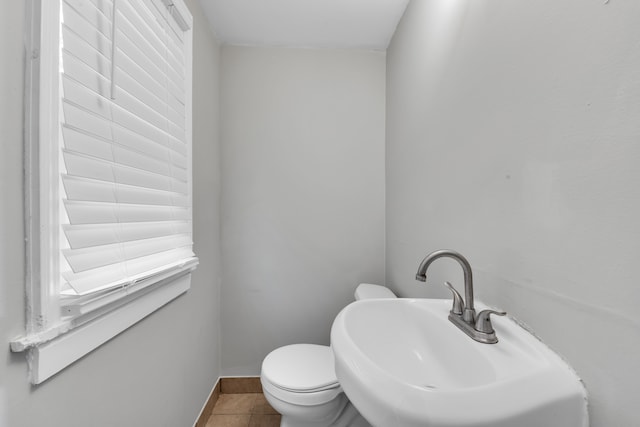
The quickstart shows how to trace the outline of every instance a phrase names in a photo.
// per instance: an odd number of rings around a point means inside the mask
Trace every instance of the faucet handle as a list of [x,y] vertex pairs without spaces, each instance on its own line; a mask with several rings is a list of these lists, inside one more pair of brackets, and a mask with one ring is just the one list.
[[478,314],[476,318],[475,329],[476,331],[485,333],[490,334],[495,333],[491,323],[490,318],[491,314],[502,316],[506,315],[506,312],[502,311],[499,311],[488,309],[482,311]]
[[458,315],[462,315],[463,311],[464,302],[462,297],[457,290],[453,287],[451,283],[445,280],[444,285],[453,293],[453,305],[451,311],[451,313]]

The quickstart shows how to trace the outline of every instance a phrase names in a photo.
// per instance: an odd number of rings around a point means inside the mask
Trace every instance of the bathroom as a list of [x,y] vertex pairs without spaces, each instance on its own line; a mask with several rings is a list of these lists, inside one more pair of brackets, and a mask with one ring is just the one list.
[[386,284],[399,296],[445,298],[449,292],[439,284],[449,279],[460,289],[462,278],[456,263],[435,265],[428,284],[414,280],[416,268],[427,252],[447,247],[465,254],[473,267],[477,299],[504,309],[527,325],[578,372],[588,390],[590,426],[640,426],[637,410],[640,343],[640,318],[634,305],[640,298],[634,266],[640,251],[639,199],[640,118],[640,3],[620,0],[556,0],[496,2],[489,0],[411,0],[386,51],[222,46],[210,30],[200,3],[188,0],[194,19],[194,164],[194,249],[200,260],[188,292],[43,383],[31,387],[24,355],[9,352],[7,343],[25,331],[25,219],[23,175],[24,35],[27,12],[24,2],[6,2],[2,16],[0,129],[3,135],[0,238],[0,336],[6,345],[0,369],[0,426],[192,426],[219,377],[259,376],[261,359],[274,348],[297,342],[327,344],[333,317],[352,300],[356,284],[363,282]]

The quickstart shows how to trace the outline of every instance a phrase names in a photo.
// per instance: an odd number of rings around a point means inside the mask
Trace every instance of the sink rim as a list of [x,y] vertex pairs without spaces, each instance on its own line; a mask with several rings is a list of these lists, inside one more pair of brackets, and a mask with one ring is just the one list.
[[[451,300],[441,299],[394,298],[388,299],[393,307],[401,305],[405,307],[402,314],[406,314],[407,309],[414,310],[417,305],[420,312],[424,305],[433,305],[435,310],[432,314],[430,310],[424,310],[426,315],[434,317],[426,320],[439,322],[435,327],[440,329],[437,333],[441,335],[450,334],[457,344],[465,348],[459,350],[467,350],[475,352],[482,357],[481,361],[486,362],[492,357],[494,350],[504,347],[505,343],[488,344],[480,343],[471,339],[448,320],[449,309],[451,304]],[[513,321],[507,321],[503,318],[496,318],[493,323],[498,335],[503,335],[513,340],[513,327],[522,328]],[[533,346],[529,349],[534,353],[519,352],[527,361],[541,369],[549,362],[539,350]],[[351,309],[388,304],[379,302],[383,299],[359,301],[350,305]],[[493,383],[508,380],[507,375],[500,375],[496,374],[495,380],[484,384],[462,386],[466,389],[480,388],[493,385]],[[386,375],[397,376],[392,373],[386,372],[384,368],[379,366],[361,347],[356,345],[355,350],[359,352],[363,358],[371,360],[375,367]],[[517,339],[524,345],[532,345],[523,335]],[[354,331],[346,330],[349,337],[356,344],[356,339],[352,337]],[[453,387],[436,387],[444,391],[454,389]],[[539,342],[535,337],[527,332],[527,337]],[[482,302],[476,304],[482,309],[487,308]],[[349,315],[349,309],[344,308],[345,316]],[[389,314],[387,309],[384,314]],[[422,386],[413,385],[419,388]]]

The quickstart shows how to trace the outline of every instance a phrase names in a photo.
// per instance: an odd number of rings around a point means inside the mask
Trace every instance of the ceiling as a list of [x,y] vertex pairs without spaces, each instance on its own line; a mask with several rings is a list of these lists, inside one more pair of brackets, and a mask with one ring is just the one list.
[[199,0],[215,33],[223,44],[269,46],[326,48],[353,48],[379,50],[386,50],[401,17],[409,0]]

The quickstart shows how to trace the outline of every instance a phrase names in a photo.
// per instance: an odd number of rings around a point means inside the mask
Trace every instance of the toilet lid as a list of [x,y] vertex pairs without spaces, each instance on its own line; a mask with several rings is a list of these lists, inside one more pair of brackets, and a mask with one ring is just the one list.
[[328,389],[339,386],[334,369],[334,359],[331,347],[311,344],[295,344],[279,348],[271,352],[264,360],[262,366],[262,375],[273,385],[286,390],[301,392],[309,392]]

